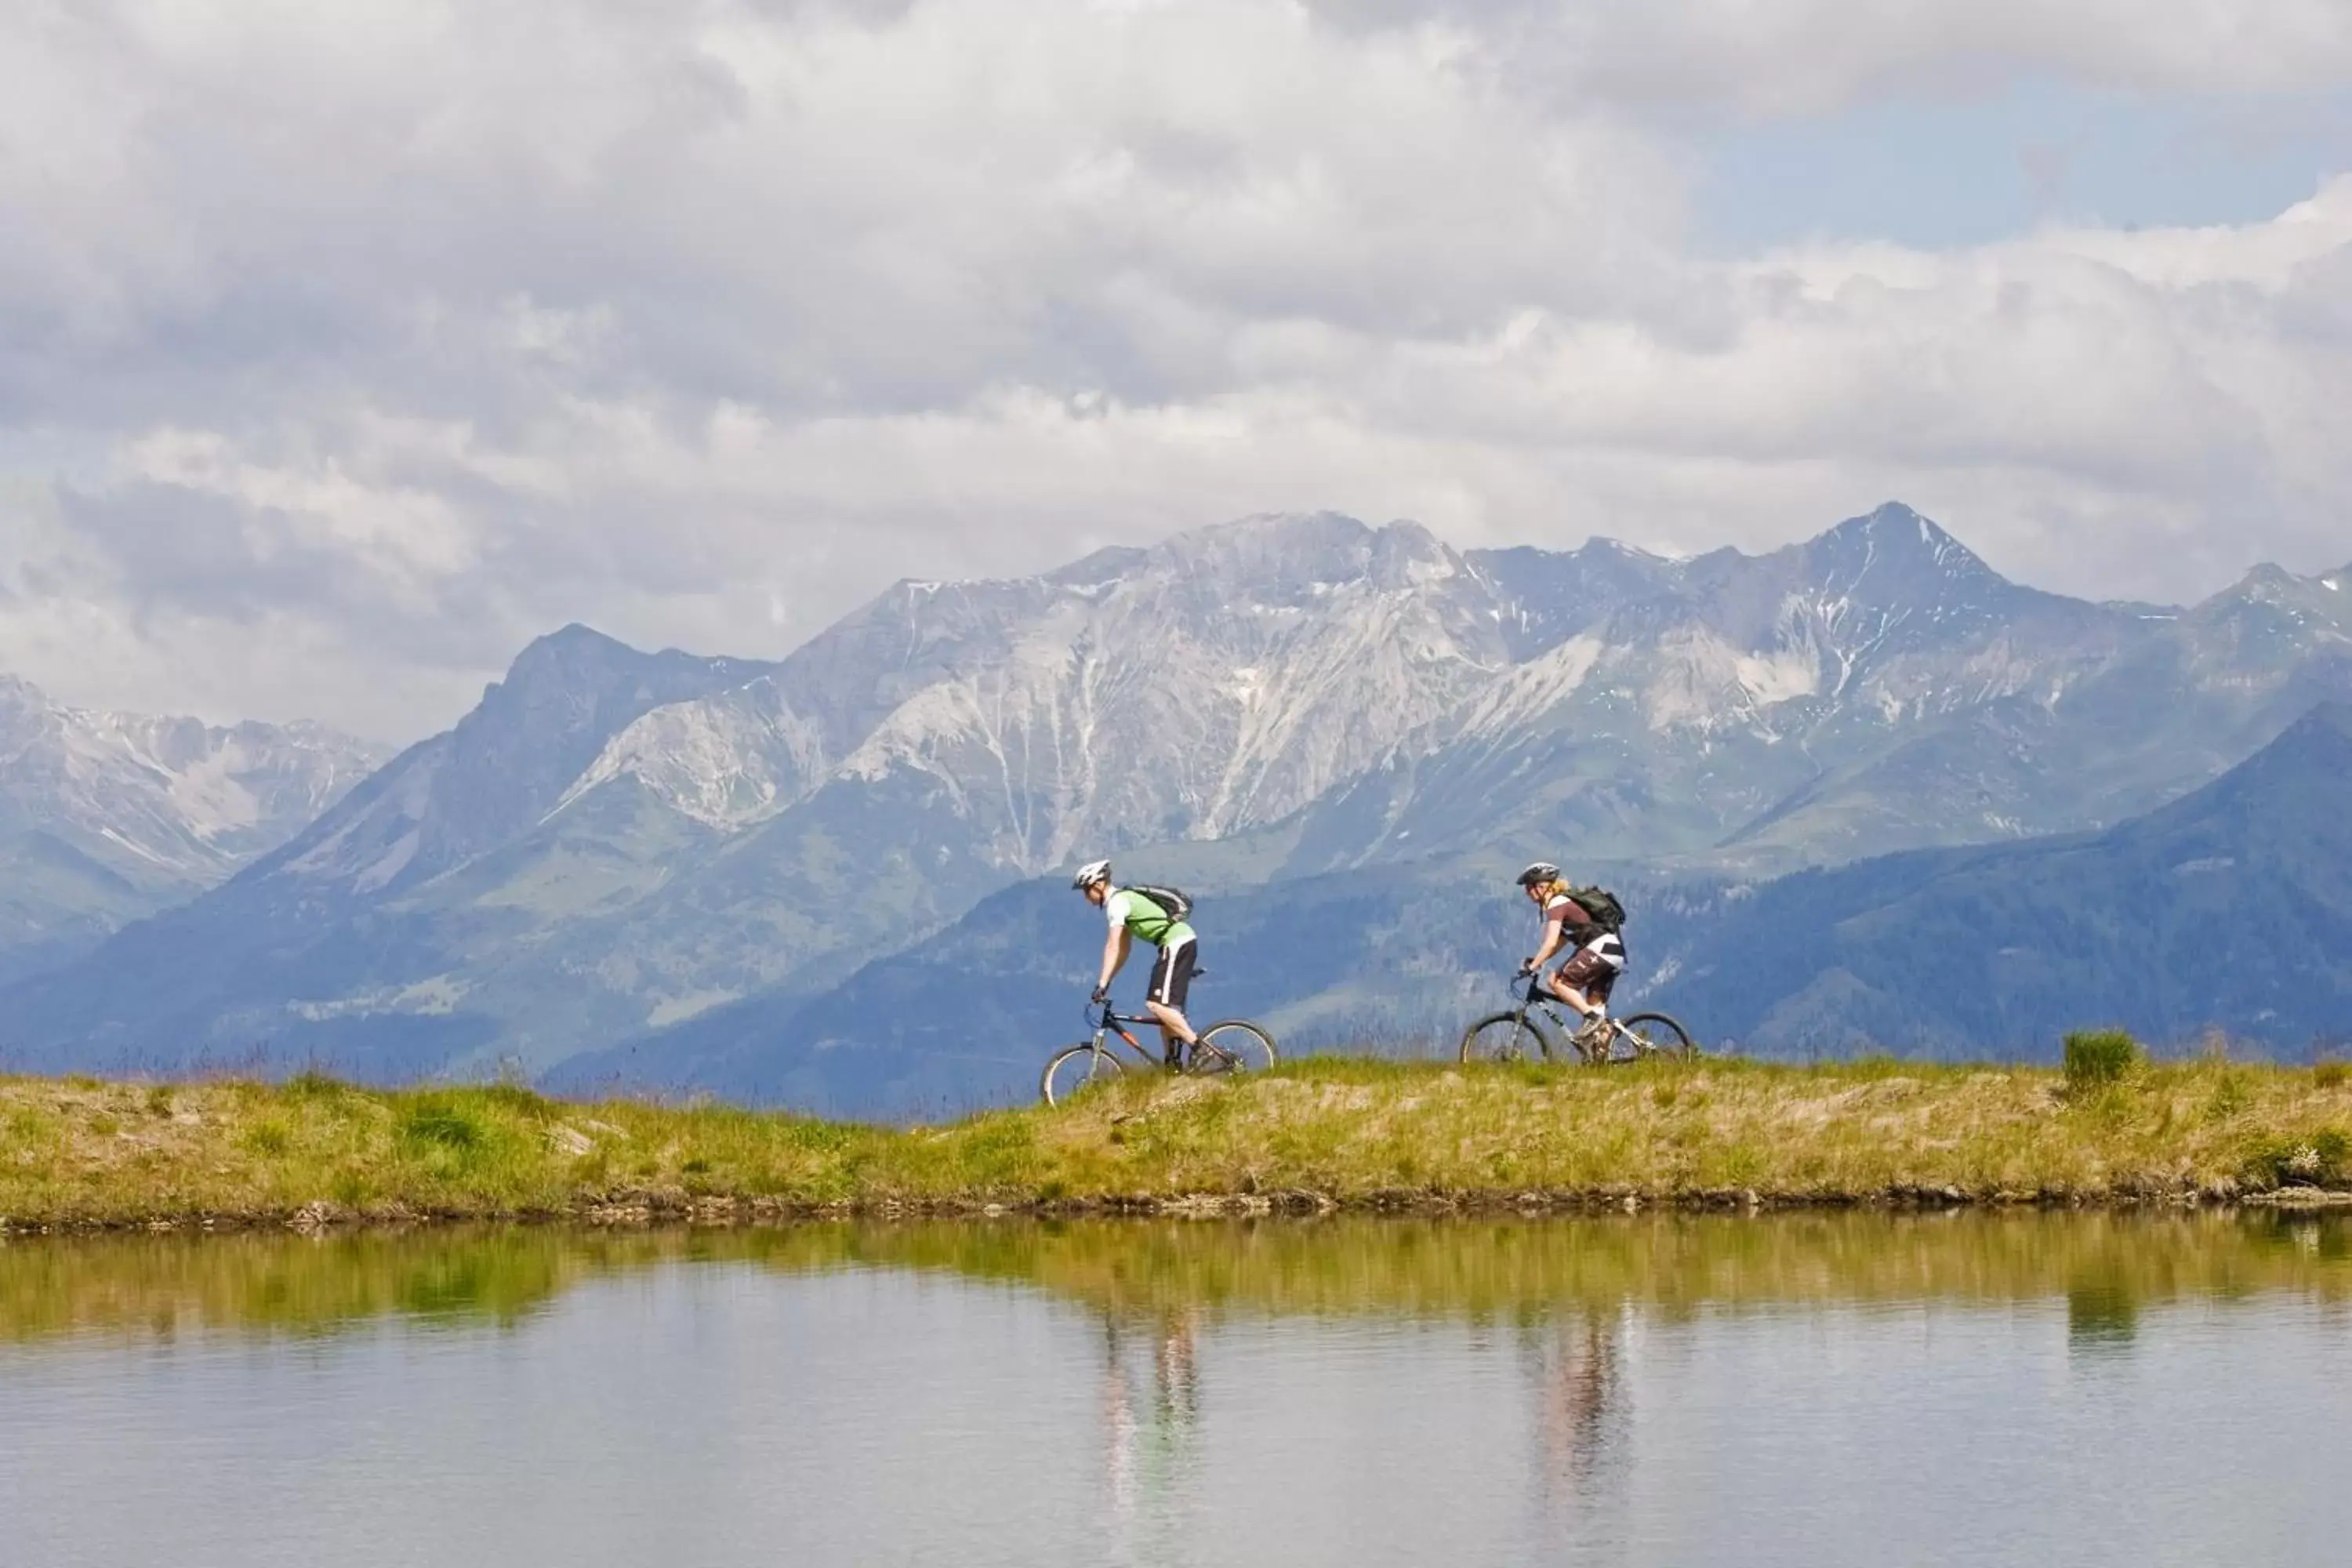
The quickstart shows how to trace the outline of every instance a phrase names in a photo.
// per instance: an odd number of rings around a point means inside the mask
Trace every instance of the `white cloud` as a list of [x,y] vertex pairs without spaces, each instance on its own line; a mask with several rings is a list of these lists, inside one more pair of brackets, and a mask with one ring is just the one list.
[[0,661],[81,700],[324,717],[400,736],[447,721],[524,637],[575,617],[639,640],[775,655],[891,577],[1034,570],[1096,544],[1265,509],[1321,507],[1419,517],[1464,542],[1573,542],[1596,530],[1688,547],[1778,542],[1894,494],[1937,511],[2007,570],[2077,592],[2179,595],[2209,589],[2260,555],[2336,564],[2352,472],[2325,421],[2352,385],[2352,184],[2270,222],[2212,231],[2055,231],[1945,255],[1862,244],[1708,262],[1686,249],[1684,173],[1658,120],[1699,100],[1772,114],[2008,62],[2146,89],[2295,89],[2352,77],[2352,19],[2340,5],[1893,4],[1306,5],[1266,0],[1112,5],[1057,0],[352,3],[30,2],[0,14],[0,422],[16,432],[0,449]]

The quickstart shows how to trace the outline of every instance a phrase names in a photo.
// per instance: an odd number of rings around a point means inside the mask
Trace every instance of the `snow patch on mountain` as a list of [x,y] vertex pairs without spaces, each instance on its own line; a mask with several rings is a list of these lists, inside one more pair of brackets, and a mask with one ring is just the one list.
[[369,799],[347,803],[349,809],[337,821],[320,824],[322,831],[290,855],[278,870],[312,880],[348,879],[365,892],[381,887],[407,864],[420,843],[418,826],[432,803],[435,779],[450,755],[450,737],[445,734],[413,750],[394,763],[388,776],[379,775]]
[[820,722],[793,710],[773,677],[764,677],[732,691],[654,709],[623,729],[560,798],[550,816],[566,810],[590,791],[624,776],[635,777],[667,805],[691,819],[721,831],[734,831],[771,816],[803,797],[826,773],[825,739]]
[[1460,716],[1460,726],[1465,733],[1488,735],[1533,724],[1581,690],[1607,651],[1607,645],[1597,636],[1582,635],[1570,638],[1530,660],[1509,668],[1471,700]]

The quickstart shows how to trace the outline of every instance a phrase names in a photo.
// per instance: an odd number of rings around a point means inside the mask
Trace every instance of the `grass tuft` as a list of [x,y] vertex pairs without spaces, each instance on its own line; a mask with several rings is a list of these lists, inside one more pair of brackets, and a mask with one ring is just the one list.
[[2063,1037],[2063,1072],[2069,1090],[2083,1091],[2118,1082],[2141,1065],[2146,1056],[2137,1041],[2128,1033],[2118,1029],[2074,1031]]
[[487,1142],[481,1123],[463,1108],[437,1098],[412,1104],[402,1112],[397,1124],[399,1139],[407,1145],[419,1150],[439,1149],[456,1152],[472,1152]]

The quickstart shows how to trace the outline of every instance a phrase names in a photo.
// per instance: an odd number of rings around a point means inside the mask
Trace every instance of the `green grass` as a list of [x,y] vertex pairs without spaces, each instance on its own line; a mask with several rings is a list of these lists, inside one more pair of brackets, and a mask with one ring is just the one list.
[[559,1102],[513,1084],[379,1092],[307,1074],[278,1087],[239,1082],[160,1086],[0,1078],[0,1221],[15,1226],[370,1218],[923,1212],[1008,1208],[1306,1205],[1381,1207],[1577,1202],[2119,1202],[2352,1187],[2352,1083],[2342,1074],[2219,1061],[2132,1066],[2111,1076],[1873,1061],[1806,1068],[1730,1062],[1689,1067],[1469,1068],[1318,1058],[1248,1079],[1122,1079],[1056,1110],[996,1110],[936,1128],[888,1129],[727,1107]]

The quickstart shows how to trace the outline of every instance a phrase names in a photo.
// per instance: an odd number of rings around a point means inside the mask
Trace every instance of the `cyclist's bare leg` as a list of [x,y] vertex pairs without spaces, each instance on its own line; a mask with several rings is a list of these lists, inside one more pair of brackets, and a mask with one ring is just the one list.
[[1580,1023],[1570,1042],[1580,1050],[1588,1050],[1594,1036],[1603,1028],[1602,1021],[1606,1016],[1605,1003],[1591,997],[1586,990],[1566,983],[1556,971],[1549,978],[1549,987],[1553,994],[1579,1014]]
[[1588,1023],[1595,1017],[1605,1013],[1605,1007],[1591,1000],[1583,990],[1569,984],[1556,972],[1546,978],[1548,988],[1556,997],[1574,1010]]
[[1181,1010],[1161,1003],[1147,1000],[1145,1006],[1158,1023],[1162,1037],[1164,1059],[1172,1066],[1181,1061],[1180,1048],[1193,1046],[1198,1038]]

